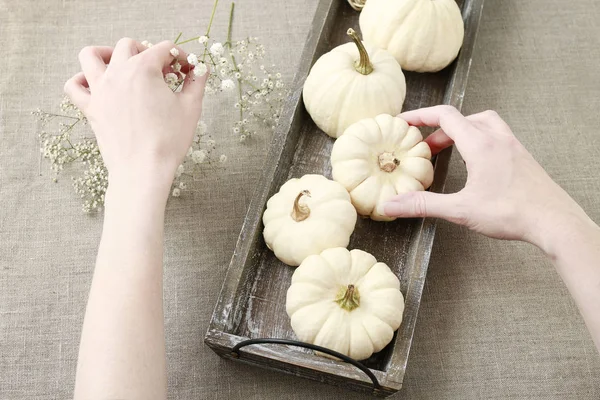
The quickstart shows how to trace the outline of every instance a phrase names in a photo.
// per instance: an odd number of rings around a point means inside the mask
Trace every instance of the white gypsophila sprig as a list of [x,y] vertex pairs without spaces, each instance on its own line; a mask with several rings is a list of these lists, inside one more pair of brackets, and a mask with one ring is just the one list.
[[[189,70],[182,67],[192,68],[193,78],[205,76],[209,72],[205,93],[211,95],[225,91],[233,93],[236,99],[233,105],[238,117],[231,130],[242,142],[267,130],[274,130],[279,120],[283,103],[287,93],[282,77],[273,64],[267,68],[264,63],[265,49],[255,36],[237,41],[231,40],[231,24],[233,16],[233,3],[230,12],[229,28],[226,41],[215,40],[209,35],[217,4],[216,0],[206,34],[180,42],[181,33],[174,42],[179,46],[189,43],[200,47],[198,51],[188,53],[184,60],[179,60],[180,52],[176,47],[169,51],[174,60],[163,78],[173,92],[181,91]],[[79,175],[72,176],[73,185],[77,194],[82,198],[84,212],[91,212],[102,208],[108,183],[108,173],[95,139],[87,126],[87,120],[81,111],[66,98],[60,103],[60,113],[50,113],[39,110],[33,112],[40,122],[40,156],[49,160],[55,182],[67,165],[73,164],[73,171],[79,171]],[[228,155],[216,153],[217,143],[209,134],[205,123],[200,120],[193,142],[182,163],[175,172],[171,192],[172,197],[180,197],[188,187],[188,182],[227,163]],[[152,43],[143,40],[142,45],[148,48],[152,47]]]

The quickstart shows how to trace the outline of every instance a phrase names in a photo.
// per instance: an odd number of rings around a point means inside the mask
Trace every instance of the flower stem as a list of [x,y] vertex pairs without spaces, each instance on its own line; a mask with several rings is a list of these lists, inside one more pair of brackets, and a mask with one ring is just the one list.
[[206,34],[207,37],[209,37],[210,31],[213,21],[215,13],[217,8],[218,2],[220,0],[215,0],[212,11],[211,15],[207,29]]
[[364,75],[368,75],[373,71],[373,67],[370,61],[368,53],[365,48],[360,38],[352,28],[348,28],[347,35],[350,36],[358,48],[360,58],[355,64],[355,69],[360,73]]
[[234,2],[231,3],[230,12],[230,16],[229,20],[227,37],[227,41],[225,45],[228,45],[231,50],[231,41],[232,27],[233,19],[235,4]]
[[80,118],[75,117],[67,115],[61,114],[57,114],[45,112],[42,113],[45,115],[56,117],[60,117],[64,118],[80,120]]
[[182,32],[180,32],[174,42],[174,44],[178,44],[178,40],[181,38],[182,34]]
[[[235,71],[239,73],[239,71],[236,60],[232,52],[232,30],[234,14],[235,4],[233,1],[230,8],[230,14],[228,26],[227,39],[225,46],[228,46],[231,58],[233,65]],[[240,114],[240,122],[244,121],[243,120],[242,94],[242,80],[239,78],[237,78],[238,84],[238,92],[239,100],[240,108],[239,106]]]
[[177,43],[178,45],[182,45],[193,41],[197,41],[200,37],[201,36],[198,36],[191,38],[181,42]]

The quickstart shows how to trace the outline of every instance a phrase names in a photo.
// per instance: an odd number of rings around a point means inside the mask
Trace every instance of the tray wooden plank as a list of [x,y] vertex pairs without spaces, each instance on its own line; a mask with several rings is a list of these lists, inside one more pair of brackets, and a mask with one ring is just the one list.
[[[311,67],[319,56],[340,44],[348,42],[346,31],[350,26],[359,32],[358,15],[344,0],[321,0],[308,36],[291,92],[272,142],[257,190],[251,201],[205,340],[206,344],[222,356],[232,359],[231,348],[241,341],[250,338],[272,338],[295,339],[285,308],[285,299],[294,269],[280,262],[266,246],[262,237],[262,215],[267,201],[288,179],[310,173],[319,173],[331,178],[330,156],[333,140],[317,128],[304,108],[301,96],[304,81]],[[387,396],[399,390],[402,384],[435,233],[435,219],[407,219],[384,223],[360,218],[348,248],[363,248],[388,265],[400,278],[402,292],[405,297],[405,311],[402,323],[390,345],[364,362],[375,374],[383,387],[378,395]],[[465,24],[465,38],[459,57],[451,66],[435,74],[406,73],[407,89],[404,111],[439,104],[450,104],[461,109],[484,0],[458,0]],[[240,361],[362,391],[372,392],[371,382],[364,374],[348,364],[314,355],[311,351],[282,345],[254,345],[243,349]],[[446,149],[434,159],[435,173],[431,191],[443,192],[452,149]]]

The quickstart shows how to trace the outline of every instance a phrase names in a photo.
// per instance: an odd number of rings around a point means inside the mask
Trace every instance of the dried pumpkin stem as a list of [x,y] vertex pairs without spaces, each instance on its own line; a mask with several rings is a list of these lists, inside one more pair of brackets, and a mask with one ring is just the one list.
[[291,215],[295,222],[300,222],[306,220],[310,215],[310,211],[309,207],[305,204],[300,204],[300,199],[304,196],[310,197],[311,195],[308,190],[302,190],[297,196],[294,202],[293,209]]
[[373,71],[373,67],[370,61],[368,53],[363,44],[361,40],[355,31],[350,27],[347,32],[348,36],[350,36],[358,48],[360,58],[355,64],[355,69],[360,73],[364,75],[368,75]]
[[350,284],[346,287],[342,287],[338,293],[338,295],[335,301],[341,308],[348,311],[352,311],[360,306],[360,295],[357,288],[352,284]]
[[400,163],[399,159],[395,157],[393,153],[385,152],[378,156],[379,166],[381,170],[389,173],[394,171]]

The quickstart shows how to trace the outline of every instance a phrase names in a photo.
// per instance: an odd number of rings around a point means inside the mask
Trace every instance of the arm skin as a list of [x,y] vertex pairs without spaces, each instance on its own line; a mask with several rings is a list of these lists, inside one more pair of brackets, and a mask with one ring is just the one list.
[[104,225],[84,322],[79,353],[75,398],[165,399],[167,386],[162,291],[163,225],[167,191],[151,187],[143,188],[136,193],[130,193],[130,183],[111,182],[106,196]]
[[582,216],[572,218],[560,224],[558,219],[552,219],[562,228],[553,230],[545,235],[543,241],[539,247],[549,256],[577,305],[597,348],[600,352],[600,228],[588,218]]
[[65,91],[77,107],[84,112],[96,136],[103,159],[108,170],[109,182],[105,200],[104,225],[82,331],[74,395],[74,399],[166,399],[167,391],[163,305],[163,231],[165,207],[177,166],[181,163],[190,145],[200,117],[206,77],[195,77],[193,66],[187,65],[185,52],[179,48],[177,60],[187,74],[181,91],[174,94],[164,81],[163,73],[169,70],[175,58],[170,51],[176,46],[171,42],[162,42],[148,49],[135,40],[124,38],[114,47],[85,47],[79,55],[82,71],[65,83]]
[[381,206],[387,215],[401,217],[435,217],[466,226],[475,231],[494,238],[526,241],[535,245],[547,254],[574,299],[598,350],[600,351],[600,229],[565,191],[553,181],[516,138],[507,124],[493,111],[464,116],[451,106],[437,106],[403,113],[399,116],[414,126],[441,127],[425,139],[434,154],[454,144],[465,162],[468,174],[467,184],[460,192],[451,194],[439,194],[425,191],[401,194]]

